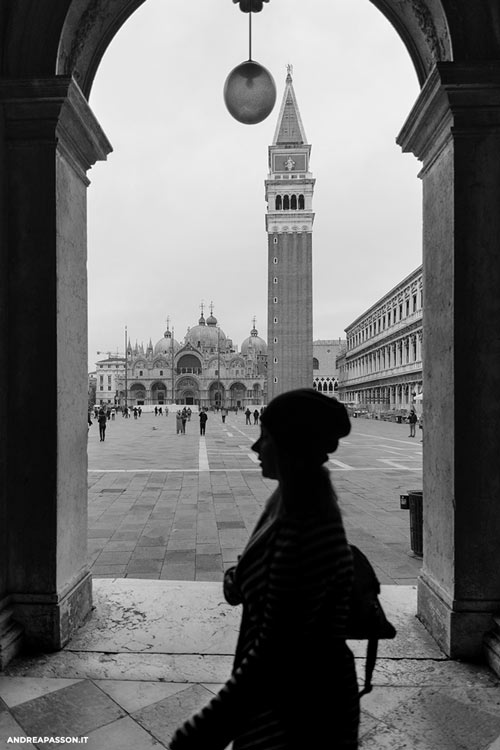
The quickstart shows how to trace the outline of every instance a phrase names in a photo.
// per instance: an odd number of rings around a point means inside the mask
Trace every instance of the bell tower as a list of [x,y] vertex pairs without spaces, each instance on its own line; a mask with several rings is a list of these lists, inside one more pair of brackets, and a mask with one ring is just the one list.
[[312,203],[315,181],[309,169],[311,146],[307,142],[292,82],[292,66],[288,65],[285,89],[273,142],[269,149],[269,174],[265,182],[267,206],[266,223],[268,244],[268,399],[288,390],[303,387],[312,387],[313,378],[312,279],[312,233],[314,218]]

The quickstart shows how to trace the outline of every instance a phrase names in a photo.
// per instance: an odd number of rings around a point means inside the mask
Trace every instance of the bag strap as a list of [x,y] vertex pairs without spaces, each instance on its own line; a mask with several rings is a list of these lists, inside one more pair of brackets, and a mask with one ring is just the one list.
[[370,638],[368,641],[367,651],[365,665],[365,677],[364,688],[359,693],[359,698],[366,694],[370,693],[372,690],[372,677],[376,662],[378,646],[378,638]]

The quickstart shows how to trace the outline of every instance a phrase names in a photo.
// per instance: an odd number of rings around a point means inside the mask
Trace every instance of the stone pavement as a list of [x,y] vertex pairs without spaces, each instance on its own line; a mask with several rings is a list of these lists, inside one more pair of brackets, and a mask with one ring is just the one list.
[[[93,576],[178,580],[220,581],[224,568],[235,562],[276,482],[262,478],[256,457],[249,448],[261,432],[258,426],[246,425],[244,414],[230,414],[224,426],[219,415],[210,412],[205,439],[199,437],[198,418],[194,413],[185,435],[176,435],[174,413],[161,417],[143,413],[142,418],[125,420],[120,416],[109,422],[105,442],[100,442],[96,422],[89,432],[89,553]],[[354,418],[352,432],[332,457],[329,466],[339,498],[349,539],[363,549],[374,565],[381,583],[411,584],[415,582],[422,562],[409,554],[409,512],[399,508],[399,493],[421,487],[422,443],[408,437],[408,426]]]
[[[23,657],[12,662],[0,679],[0,750],[11,750],[10,738],[57,737],[84,738],[86,750],[144,750],[165,748],[177,725],[211,699],[230,674],[241,608],[228,606],[222,599],[220,585],[215,582],[187,581],[140,581],[129,579],[94,580],[95,612],[63,651],[35,658]],[[500,682],[486,667],[449,661],[415,617],[416,597],[415,586],[382,586],[381,600],[398,633],[394,641],[381,642],[374,678],[374,691],[361,700],[360,750],[500,750]],[[366,642],[351,642],[360,681],[363,677]],[[55,742],[31,742],[37,748],[59,747]],[[297,691],[307,690],[307,685],[296,684]],[[328,690],[328,674],[324,686]]]

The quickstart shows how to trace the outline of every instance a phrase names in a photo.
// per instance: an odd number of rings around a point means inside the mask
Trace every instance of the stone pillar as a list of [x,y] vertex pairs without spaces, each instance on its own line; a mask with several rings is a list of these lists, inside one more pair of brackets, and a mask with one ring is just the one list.
[[12,604],[15,619],[23,625],[26,644],[37,649],[51,650],[61,648],[91,609],[91,580],[87,562],[87,382],[86,171],[99,159],[105,159],[111,147],[77,85],[68,76],[45,79],[0,81],[0,107],[4,120],[6,191],[1,216],[7,224],[8,282],[8,333],[4,345],[8,355],[8,367],[1,372],[2,392],[8,393],[3,420],[9,425],[6,474],[7,580],[1,595]]
[[424,502],[424,546],[423,569],[418,588],[418,615],[444,651],[453,658],[477,657],[481,652],[483,638],[492,622],[492,613],[500,609],[500,476],[497,469],[500,452],[500,303],[500,63],[439,63],[428,79],[397,141],[405,151],[411,151],[422,161],[424,245],[423,249],[424,303],[423,340],[425,401]]

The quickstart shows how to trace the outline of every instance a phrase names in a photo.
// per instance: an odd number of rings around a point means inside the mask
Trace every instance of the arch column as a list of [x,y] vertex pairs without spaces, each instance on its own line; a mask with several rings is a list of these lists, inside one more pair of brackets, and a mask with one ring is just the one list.
[[[492,623],[492,613],[500,609],[500,571],[498,545],[500,537],[500,477],[498,473],[500,402],[500,348],[497,341],[500,328],[500,253],[500,65],[496,63],[437,63],[398,138],[399,145],[422,160],[424,241],[423,254],[424,293],[423,354],[425,392],[424,495],[424,550],[422,574],[418,586],[418,615],[446,653],[455,658],[477,657],[481,653],[483,638]],[[464,358],[463,351],[475,354]]]
[[[0,372],[2,394],[6,394],[2,430],[8,423],[7,466],[4,478],[7,538],[0,541],[5,542],[6,578],[1,580],[0,607],[8,601],[16,621],[24,627],[25,642],[41,651],[61,648],[91,608],[91,579],[86,559],[87,547],[87,348],[86,209],[87,170],[98,160],[105,159],[111,147],[77,85],[68,76],[45,79],[0,81],[0,117],[5,135],[4,174],[5,189],[0,210],[7,229],[5,243],[9,271],[6,285],[9,323],[5,343],[10,365]],[[37,373],[37,392],[44,395],[26,422],[26,399],[31,390],[33,373]]]

